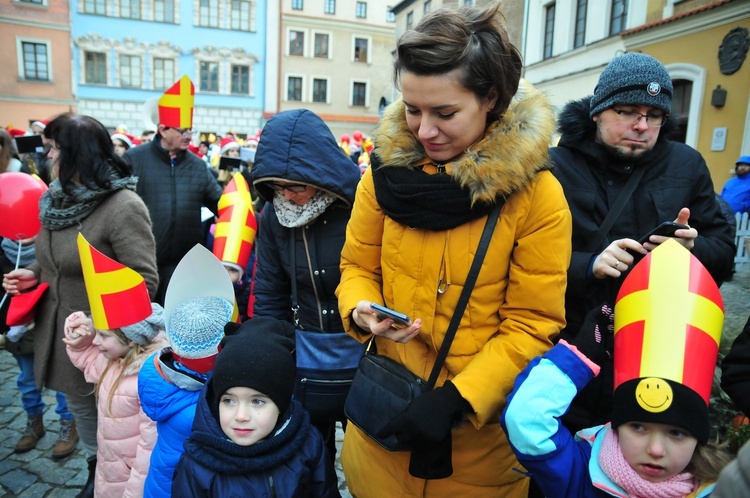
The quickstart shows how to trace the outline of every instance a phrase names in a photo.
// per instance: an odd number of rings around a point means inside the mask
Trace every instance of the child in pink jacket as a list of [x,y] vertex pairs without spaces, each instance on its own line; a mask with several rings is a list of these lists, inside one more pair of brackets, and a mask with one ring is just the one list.
[[151,355],[167,344],[163,331],[164,327],[163,311],[160,305],[151,302],[152,315],[136,324],[111,330],[94,329],[93,321],[82,312],[75,312],[66,319],[64,341],[67,346],[67,352],[74,365],[83,371],[87,381],[95,384],[98,403],[98,426],[97,435],[98,445],[95,487],[95,496],[141,497],[152,451],[157,436],[155,424],[142,410],[138,396],[138,373],[143,362]]

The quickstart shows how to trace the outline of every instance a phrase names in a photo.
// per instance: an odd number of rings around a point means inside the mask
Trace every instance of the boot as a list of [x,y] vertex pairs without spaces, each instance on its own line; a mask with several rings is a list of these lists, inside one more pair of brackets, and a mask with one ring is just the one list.
[[37,445],[38,441],[45,433],[45,429],[43,423],[43,418],[42,414],[35,416],[28,416],[25,430],[21,438],[17,443],[14,450],[17,453],[23,453],[34,449]]
[[83,488],[79,494],[74,498],[93,498],[94,494],[94,480],[96,471],[96,467],[97,463],[96,456],[87,459],[88,464],[88,468],[89,472],[87,480]]
[[79,439],[74,419],[69,420],[60,420],[60,430],[58,439],[53,448],[52,454],[52,458],[56,460],[64,458],[70,455],[74,452],[76,445]]

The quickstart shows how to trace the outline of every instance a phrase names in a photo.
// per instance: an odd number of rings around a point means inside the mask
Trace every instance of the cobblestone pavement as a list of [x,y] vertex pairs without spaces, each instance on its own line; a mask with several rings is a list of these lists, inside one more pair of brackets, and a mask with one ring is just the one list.
[[[56,441],[59,430],[59,420],[54,411],[55,399],[53,391],[45,391],[44,400],[47,405],[44,416],[44,421],[47,432],[38,443],[37,448],[26,453],[14,454],[13,449],[25,426],[26,417],[21,407],[20,397],[16,385],[18,370],[16,362],[6,350],[0,350],[0,497],[19,497],[72,498],[79,493],[87,478],[87,465],[80,446],[72,456],[59,461],[52,461],[51,450]],[[742,329],[750,314],[750,269],[738,270],[731,282],[727,282],[720,288],[725,302],[725,319],[722,351],[726,350],[734,338]],[[351,498],[344,481],[340,463],[337,458],[336,466],[343,498]],[[337,445],[340,450],[343,433],[340,428],[337,432]]]

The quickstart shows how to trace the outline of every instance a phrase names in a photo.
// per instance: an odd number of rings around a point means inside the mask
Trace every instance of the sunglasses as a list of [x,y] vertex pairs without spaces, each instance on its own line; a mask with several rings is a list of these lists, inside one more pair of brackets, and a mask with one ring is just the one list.
[[277,192],[282,192],[283,190],[287,190],[293,193],[302,193],[307,189],[307,185],[299,184],[287,184],[283,185],[275,183],[270,183],[270,187]]

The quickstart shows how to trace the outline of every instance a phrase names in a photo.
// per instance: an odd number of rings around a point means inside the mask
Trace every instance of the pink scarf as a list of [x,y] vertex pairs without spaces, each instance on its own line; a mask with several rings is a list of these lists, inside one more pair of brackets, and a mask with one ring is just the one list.
[[653,483],[642,478],[637,473],[626,461],[621,450],[618,436],[615,430],[609,427],[606,431],[599,454],[598,463],[606,475],[625,490],[631,498],[682,498],[695,490],[697,484],[692,473],[684,472],[671,477],[667,480],[659,483]]

